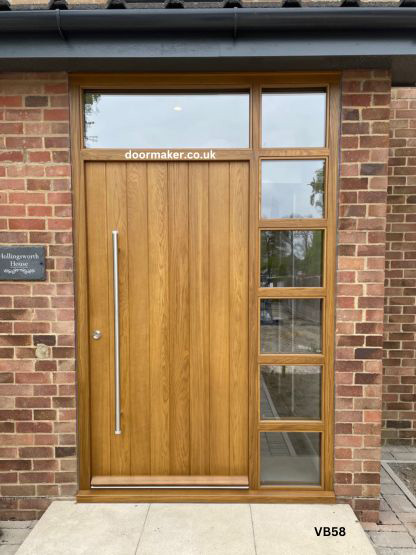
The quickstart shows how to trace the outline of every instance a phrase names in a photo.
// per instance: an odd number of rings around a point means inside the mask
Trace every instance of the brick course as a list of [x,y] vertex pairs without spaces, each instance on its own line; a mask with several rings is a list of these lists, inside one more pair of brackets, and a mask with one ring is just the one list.
[[392,90],[390,151],[386,249],[385,332],[384,347],[385,351],[383,389],[383,438],[385,443],[415,445],[416,435],[416,260],[416,88],[397,88]]
[[66,74],[0,74],[0,244],[47,244],[47,278],[45,282],[27,283],[1,282],[0,288],[0,519],[33,519],[39,517],[52,497],[73,496],[76,487],[74,333],[73,260],[69,151],[68,87]]
[[375,522],[378,518],[380,483],[379,471],[380,462],[382,354],[383,333],[385,242],[389,133],[390,78],[387,71],[344,71],[342,82],[342,98],[338,224],[338,252],[336,333],[335,490],[338,500],[349,502],[362,520]]

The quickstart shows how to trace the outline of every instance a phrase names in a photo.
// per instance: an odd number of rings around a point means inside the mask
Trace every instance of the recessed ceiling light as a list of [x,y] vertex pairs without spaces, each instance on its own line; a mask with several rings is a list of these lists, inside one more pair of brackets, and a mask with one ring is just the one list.
[[182,111],[182,107],[178,106],[175,106],[173,109],[178,112]]

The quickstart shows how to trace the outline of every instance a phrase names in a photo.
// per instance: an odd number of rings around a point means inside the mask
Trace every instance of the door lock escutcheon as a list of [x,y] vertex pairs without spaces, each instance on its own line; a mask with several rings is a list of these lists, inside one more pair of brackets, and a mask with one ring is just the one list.
[[102,332],[99,330],[94,330],[92,333],[92,338],[95,340],[99,340],[102,336]]

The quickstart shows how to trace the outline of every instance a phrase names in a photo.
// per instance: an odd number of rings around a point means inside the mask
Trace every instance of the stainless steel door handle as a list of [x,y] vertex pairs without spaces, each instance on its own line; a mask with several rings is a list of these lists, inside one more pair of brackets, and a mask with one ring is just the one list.
[[112,231],[113,257],[113,271],[114,293],[114,360],[115,382],[115,428],[114,433],[117,435],[121,434],[121,407],[120,384],[120,341],[119,318],[119,280],[118,257],[118,231]]
[[95,340],[99,340],[102,336],[102,332],[99,330],[94,330],[92,333],[92,338]]

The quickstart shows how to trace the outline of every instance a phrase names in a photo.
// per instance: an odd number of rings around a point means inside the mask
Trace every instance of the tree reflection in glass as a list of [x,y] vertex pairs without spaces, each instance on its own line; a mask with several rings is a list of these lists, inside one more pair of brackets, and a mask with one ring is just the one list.
[[321,409],[321,388],[322,370],[321,366],[300,365],[296,366],[288,365],[260,365],[260,411],[262,420],[301,419],[320,419]]
[[296,231],[286,230],[279,231],[271,230],[261,231],[261,264],[260,287],[322,287],[322,264],[323,230],[300,230]]
[[321,329],[322,317],[322,299],[262,299],[260,303],[260,347],[261,353],[268,354],[278,353],[299,354],[314,354],[322,352],[322,333]]
[[262,219],[299,218],[322,218],[324,214],[325,160],[263,160],[261,170],[262,174],[261,185],[261,215]]

